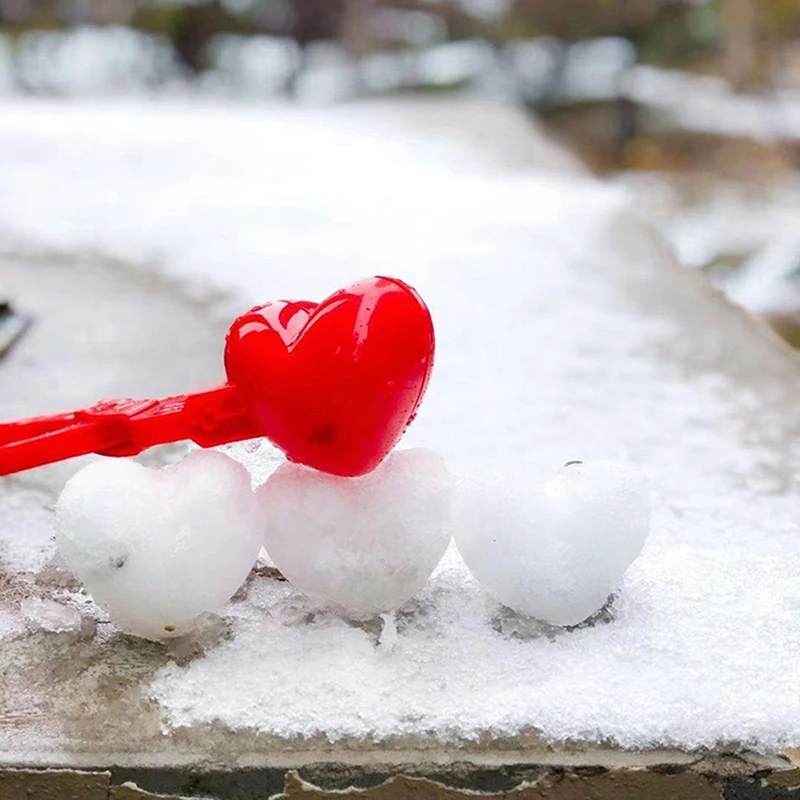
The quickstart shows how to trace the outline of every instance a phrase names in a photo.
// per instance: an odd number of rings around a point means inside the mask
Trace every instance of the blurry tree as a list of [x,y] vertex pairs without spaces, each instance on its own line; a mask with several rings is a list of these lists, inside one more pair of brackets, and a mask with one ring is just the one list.
[[759,21],[756,0],[723,0],[722,15],[725,47],[724,70],[726,77],[735,90],[745,90],[753,87],[758,79],[758,63]]
[[138,4],[137,0],[95,0],[59,0],[57,7],[58,14],[68,24],[95,24],[100,25],[129,24]]
[[203,55],[212,37],[220,33],[264,34],[289,37],[295,40],[303,53],[312,44],[323,41],[339,41],[351,57],[357,60],[387,42],[379,40],[372,21],[375,12],[386,8],[435,16],[444,22],[447,38],[462,38],[473,33],[475,29],[470,17],[455,0],[251,0],[234,6],[221,0],[203,0],[193,3],[176,2],[167,4],[151,0],[141,4],[131,20],[134,26],[149,32],[160,33],[170,38],[182,62],[196,72],[203,68]]
[[[627,68],[639,62],[684,68],[719,52],[722,42],[719,0],[513,0],[509,15],[503,24],[506,39],[540,38],[539,51],[547,53],[545,70],[537,69],[528,80],[523,73],[517,80],[518,90],[527,103],[546,118],[548,127],[561,139],[572,140],[579,152],[588,151],[605,163],[617,165],[628,163],[635,144],[642,144],[640,109],[626,92]],[[626,40],[630,45],[627,56],[621,57],[615,79],[606,83],[599,96],[572,94],[568,76],[573,53],[587,53],[572,46],[599,37],[612,37]],[[625,53],[621,45],[614,52]]]
[[642,26],[632,32],[628,37],[637,49],[638,61],[682,68],[719,52],[722,45],[722,29],[720,15],[719,1],[686,2],[686,0],[663,0],[657,6],[655,15],[651,24]]
[[61,23],[54,3],[49,0],[0,0],[0,17],[5,27],[13,31],[23,29],[27,27],[35,27],[45,29],[59,27]]
[[220,0],[210,0],[210,2],[190,4],[159,4],[153,3],[141,4],[131,19],[131,24],[138,29],[148,32],[168,36],[181,63],[193,72],[200,72],[205,66],[205,59],[208,45],[213,37],[221,33],[244,32],[246,28],[239,15],[234,13]]
[[762,67],[768,69],[772,78],[782,82],[788,80],[796,85],[799,71],[798,62],[797,41],[800,37],[800,2],[796,0],[762,0],[759,4],[759,17],[762,39],[761,45]]
[[760,0],[759,7],[761,21],[764,31],[772,40],[785,39],[800,37],[800,2],[796,0]]
[[566,42],[602,36],[621,35],[651,24],[655,18],[658,4],[651,0],[554,0],[513,0],[503,27],[506,38],[551,36]]
[[718,47],[720,38],[718,1],[654,0],[513,0],[510,11],[503,24],[503,36],[508,39],[524,37],[549,36],[566,43],[598,37],[615,36],[626,38],[635,46],[640,61],[680,64]]

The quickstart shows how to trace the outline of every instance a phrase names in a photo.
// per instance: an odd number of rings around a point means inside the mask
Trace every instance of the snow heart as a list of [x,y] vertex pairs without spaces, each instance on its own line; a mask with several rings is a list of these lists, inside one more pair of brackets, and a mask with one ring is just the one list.
[[192,452],[182,463],[152,471],[130,460],[104,459],[86,466],[67,483],[57,503],[57,541],[62,558],[121,630],[152,640],[185,634],[200,614],[218,611],[243,583],[257,557],[263,541],[258,506],[246,468],[221,453],[207,450]]
[[258,492],[266,528],[266,549],[280,570],[297,589],[309,595],[338,604],[356,617],[364,618],[400,607],[424,585],[443,555],[449,543],[453,480],[440,457],[421,448],[394,452],[373,472],[360,478],[344,478],[321,473],[296,464],[285,463],[274,472]]
[[601,608],[641,551],[649,532],[649,493],[645,481],[635,469],[608,461],[571,462],[549,480],[537,482],[524,473],[497,473],[477,475],[462,482],[457,493],[454,515],[454,537],[460,553],[475,577],[495,599],[519,613],[562,626],[578,624]]

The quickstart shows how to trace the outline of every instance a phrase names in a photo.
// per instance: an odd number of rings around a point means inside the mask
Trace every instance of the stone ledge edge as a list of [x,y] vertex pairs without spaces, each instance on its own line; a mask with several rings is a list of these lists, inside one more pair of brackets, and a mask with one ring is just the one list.
[[109,770],[25,768],[0,768],[0,800],[134,800],[154,799],[169,800],[331,800],[345,796],[358,800],[561,800],[630,800],[772,800],[800,798],[800,769],[787,759],[749,754],[694,757],[676,753],[679,759],[625,766],[613,763],[621,753],[605,752],[606,766],[585,759],[583,764],[528,761],[477,764],[470,761],[364,764],[333,762],[310,762],[298,768],[239,769],[235,770],[115,768]]

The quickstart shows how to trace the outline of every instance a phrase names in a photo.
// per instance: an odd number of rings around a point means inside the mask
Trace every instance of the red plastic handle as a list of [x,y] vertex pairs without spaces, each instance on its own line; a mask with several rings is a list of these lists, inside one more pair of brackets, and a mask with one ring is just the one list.
[[226,385],[209,391],[157,400],[119,400],[105,401],[89,408],[57,416],[39,417],[0,425],[0,476],[90,453],[114,456],[133,456],[154,445],[190,439],[204,448],[264,435],[261,428],[251,415],[248,402],[234,385]]

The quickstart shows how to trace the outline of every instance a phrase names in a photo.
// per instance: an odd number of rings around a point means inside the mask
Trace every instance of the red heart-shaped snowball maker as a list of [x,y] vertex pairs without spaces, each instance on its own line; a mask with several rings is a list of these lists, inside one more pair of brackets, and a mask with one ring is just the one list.
[[365,279],[330,296],[321,303],[279,301],[255,308],[234,321],[226,339],[225,364],[229,381],[244,392],[265,435],[293,461],[339,476],[358,476],[373,470],[393,448],[416,414],[428,382],[434,359],[434,333],[430,313],[416,291],[402,282],[392,278],[377,277]]

